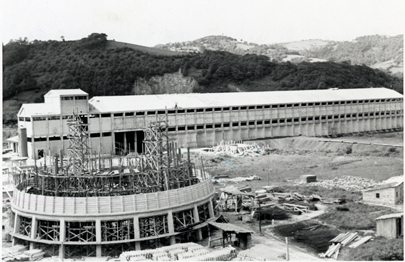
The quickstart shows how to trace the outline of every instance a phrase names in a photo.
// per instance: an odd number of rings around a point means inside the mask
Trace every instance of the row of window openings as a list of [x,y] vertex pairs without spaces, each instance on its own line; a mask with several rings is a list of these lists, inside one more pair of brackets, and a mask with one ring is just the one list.
[[[111,132],[105,132],[103,133],[94,133],[90,134],[90,137],[109,137],[111,136]],[[62,138],[61,136],[54,136],[52,137],[48,137],[49,141],[54,141],[61,140]],[[42,142],[47,141],[47,138],[45,137],[37,137],[39,138],[34,138],[34,141],[37,142]],[[27,142],[32,142],[32,138],[31,137],[27,137]],[[68,136],[64,136],[63,135],[63,140],[67,140],[69,139]]]
[[[299,122],[299,119],[301,119],[301,122],[310,121],[326,120],[327,119],[338,119],[362,117],[375,116],[395,115],[396,112],[398,116],[400,111],[395,112],[395,110],[390,112],[378,112],[351,114],[334,115],[309,117],[293,118],[282,119],[264,120],[260,120],[256,121],[257,125],[268,124],[272,123],[273,124],[295,122]],[[220,125],[222,124],[206,125],[206,128],[217,128],[226,127],[230,127],[230,123],[223,123],[223,126]],[[204,125],[197,125],[196,128],[193,126],[188,126],[187,130],[204,129]],[[240,125],[238,124],[239,122],[233,122],[231,126],[237,127],[235,126],[246,126],[248,122],[240,122]],[[100,137],[100,133],[92,133],[89,137]],[[177,131],[182,131],[186,130],[185,126],[179,126]],[[36,138],[35,141],[46,141],[46,138]],[[102,134],[103,137],[107,136],[111,136],[111,133],[107,132]],[[169,127],[168,131],[175,131],[175,127]],[[255,121],[249,121],[249,125],[255,125]],[[60,137],[54,137],[53,141],[54,140],[60,140]],[[67,138],[64,137],[65,141]],[[36,140],[41,139],[43,140]]]
[[[301,121],[302,122],[315,120],[316,121],[329,119],[339,119],[350,118],[350,117],[354,118],[359,117],[363,117],[385,115],[390,115],[390,112],[377,112],[375,113],[365,113],[340,115],[336,115],[308,117],[295,118],[279,119],[266,120],[248,121],[235,122],[229,123],[207,124],[205,125],[205,129],[218,128],[236,127],[243,126],[252,126],[257,125],[268,124],[293,123],[291,122],[297,123]],[[89,137],[107,137],[111,136],[111,132],[107,132],[103,133],[91,133]],[[204,125],[191,125],[187,126],[187,130],[200,130],[204,129]],[[61,140],[61,136],[55,136],[53,137],[49,137],[49,141]],[[46,137],[34,138],[35,142],[47,141]],[[177,131],[186,131],[186,126],[178,126]],[[168,130],[169,132],[176,131],[176,128],[177,127],[169,127]],[[30,142],[32,141],[31,137],[27,137],[27,141]],[[68,140],[68,136],[63,136],[63,140]]]
[[[401,101],[403,99],[397,98],[399,99],[382,99],[372,100],[344,101],[324,102],[311,103],[291,104],[287,104],[280,105],[280,107],[284,107],[301,106],[325,105],[340,104],[349,104],[354,103],[352,104],[360,103],[389,102]],[[61,100],[86,100],[88,96],[64,96],[66,97],[61,97]],[[267,105],[263,106],[259,105],[261,106],[256,106],[257,109],[263,108],[267,108],[271,107]],[[254,106],[250,106],[249,109],[253,109],[256,107]],[[229,110],[229,108],[224,108],[224,110]],[[278,105],[274,105],[272,106],[276,106]],[[232,108],[235,109],[235,107]]]
[[64,96],[66,97],[61,97],[61,100],[87,100],[87,96]]
[[[171,114],[203,112],[222,111],[238,110],[257,109],[263,109],[263,108],[267,109],[272,108],[299,107],[327,105],[352,104],[356,104],[357,102],[360,104],[364,103],[377,102],[381,102],[400,101],[403,99],[388,99],[386,100],[374,100],[346,101],[324,102],[311,103],[291,104],[267,105],[250,106],[234,107],[214,108],[186,109],[168,110],[166,113]],[[146,115],[165,114],[165,111],[149,111],[143,112],[129,112],[125,113],[125,116],[142,115]],[[115,113],[113,117],[119,117],[124,115],[124,113]],[[110,114],[101,114],[101,117],[110,117]],[[96,114],[95,117],[99,117]]]
[[[393,115],[397,114],[398,115],[403,113],[403,110],[399,110],[397,111],[389,111],[385,112],[385,115]],[[46,117],[33,117],[33,121],[46,121]],[[19,117],[18,120],[21,121],[29,122],[31,121],[29,117]],[[60,120],[60,117],[58,116],[51,116],[53,117],[48,117],[48,120]],[[130,113],[125,113],[125,116],[133,116],[134,114],[134,112],[128,112]],[[108,114],[101,114],[101,117],[109,117],[112,115]],[[123,116],[123,113],[117,113],[119,114],[114,114],[114,116]],[[62,116],[63,121],[64,120],[69,118],[69,116]],[[144,112],[136,112],[136,115],[138,115],[138,113],[142,113],[139,115],[144,115]],[[98,114],[94,115],[91,116],[93,117],[98,117]],[[368,113],[364,113],[364,116],[368,116]],[[377,115],[379,115],[380,113],[378,112],[374,114]],[[384,112],[381,112],[381,116],[382,115],[384,115]],[[373,113],[370,113],[370,116],[373,116]],[[361,113],[360,115],[359,113],[359,117],[362,117]],[[158,111],[159,114],[161,114],[161,111]],[[154,114],[156,114],[154,112],[150,111],[151,112]]]
[[[301,121],[302,122],[315,120],[316,121],[330,119],[344,119],[346,115],[329,115],[328,117],[324,116],[293,118],[282,119],[264,120],[253,121],[231,122],[233,123],[206,124],[205,127],[206,129],[217,128],[224,128],[232,126],[232,127],[247,126],[247,125],[252,126],[257,125],[268,124],[293,123],[291,122],[297,123]],[[199,130],[204,129],[204,125],[191,125],[187,126],[187,130],[195,130],[195,129]],[[357,117],[380,115],[378,112],[376,113],[359,113]],[[177,131],[186,131],[186,126],[178,126]],[[346,119],[351,117],[355,118],[357,114],[347,114]],[[177,130],[176,127],[169,127],[168,130],[169,132]],[[384,116],[384,111],[380,114]]]

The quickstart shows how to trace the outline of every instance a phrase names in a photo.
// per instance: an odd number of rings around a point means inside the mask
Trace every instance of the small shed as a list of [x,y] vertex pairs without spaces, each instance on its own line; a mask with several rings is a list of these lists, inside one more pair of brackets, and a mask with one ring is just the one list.
[[230,210],[228,209],[233,209],[237,212],[239,212],[242,208],[243,200],[244,198],[248,198],[252,199],[255,197],[253,193],[242,192],[239,188],[237,188],[234,186],[229,186],[221,189],[221,193],[218,204],[219,204],[219,208],[223,211]]
[[[227,243],[232,242],[230,243],[239,247],[243,250],[250,248],[252,245],[252,239],[251,234],[255,232],[245,229],[229,223],[225,223],[209,222],[210,225],[219,229],[222,231],[222,245],[224,248]],[[232,241],[232,234],[235,234],[235,239],[236,239],[233,243]]]
[[389,179],[379,184],[372,188],[367,189],[363,191],[363,200],[365,203],[374,204],[386,205],[393,206],[403,203],[403,176],[396,176]]
[[306,183],[316,182],[317,181],[317,177],[318,176],[309,174],[307,175],[301,175],[300,178],[301,182]]
[[391,239],[399,237],[403,235],[403,213],[394,213],[396,214],[392,214],[381,216],[377,218],[376,217],[377,231],[377,236],[382,236],[386,238]]
[[19,138],[18,136],[15,136],[11,137],[6,140],[8,144],[8,148],[12,149],[12,152],[15,153],[19,153],[18,148]]

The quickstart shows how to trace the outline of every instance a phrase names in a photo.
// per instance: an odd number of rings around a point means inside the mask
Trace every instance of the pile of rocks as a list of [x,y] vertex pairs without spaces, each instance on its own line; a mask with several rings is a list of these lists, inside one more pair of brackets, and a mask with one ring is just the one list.
[[360,177],[347,176],[343,176],[341,177],[336,177],[332,180],[327,180],[319,182],[315,182],[307,184],[304,185],[309,186],[318,186],[323,187],[329,189],[341,188],[351,192],[361,191],[369,187],[374,187],[377,183],[377,182],[371,179],[362,178]]

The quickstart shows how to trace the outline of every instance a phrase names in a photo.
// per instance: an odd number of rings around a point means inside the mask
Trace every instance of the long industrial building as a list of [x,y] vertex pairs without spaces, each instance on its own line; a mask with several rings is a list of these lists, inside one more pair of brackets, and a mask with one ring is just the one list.
[[88,124],[89,142],[93,150],[105,154],[126,154],[130,152],[142,152],[143,130],[150,121],[155,121],[157,117],[166,116],[169,125],[168,134],[170,140],[177,140],[179,147],[204,147],[216,144],[223,140],[242,140],[303,135],[308,136],[330,136],[355,133],[403,129],[403,95],[386,88],[335,89],[324,90],[287,91],[232,93],[145,95],[133,96],[102,96],[89,99],[87,93],[79,89],[71,90],[51,90],[45,96],[45,102],[41,104],[23,104],[18,114],[18,124],[20,131],[18,148],[20,155],[38,159],[44,156],[66,151],[69,142],[67,137],[68,129],[66,124],[69,117],[73,112],[79,114],[83,122]]

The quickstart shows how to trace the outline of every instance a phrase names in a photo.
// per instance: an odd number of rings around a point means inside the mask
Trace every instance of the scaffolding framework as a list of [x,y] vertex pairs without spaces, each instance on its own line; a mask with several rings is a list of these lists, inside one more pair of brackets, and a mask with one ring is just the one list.
[[89,171],[88,160],[88,156],[90,148],[89,149],[88,141],[89,135],[87,131],[88,129],[88,124],[83,123],[80,116],[73,112],[73,114],[68,118],[67,123],[69,130],[68,138],[69,140],[69,146],[68,150],[70,154],[70,163],[73,169],[73,173],[79,172],[82,173]]
[[141,218],[139,219],[140,229],[140,236],[141,238],[145,238],[155,236],[157,236],[169,233],[168,224],[168,220],[167,215],[158,215],[160,216],[156,216]]
[[20,216],[19,233],[23,235],[30,236],[31,232],[32,222],[32,218],[28,218],[26,217]]
[[133,239],[135,238],[134,233],[134,228],[133,219],[126,219],[128,220],[108,221],[102,221],[101,224],[102,237],[102,241],[109,241],[128,240]]
[[60,197],[82,197],[126,195],[164,191],[185,187],[196,184],[200,181],[196,176],[195,166],[190,161],[190,154],[187,150],[188,158],[184,159],[181,152],[176,143],[168,141],[167,128],[167,121],[159,120],[150,123],[148,128],[144,130],[145,134],[144,144],[145,154],[120,157],[118,166],[113,166],[113,156],[102,157],[96,153],[90,154],[91,150],[87,144],[88,135],[87,130],[87,125],[82,122],[80,116],[74,114],[68,119],[69,131],[69,159],[68,164],[64,163],[63,154],[50,157],[50,165],[32,168],[15,174],[13,180],[19,182],[18,189],[22,190],[28,188],[32,194]]
[[[183,188],[197,184],[206,179],[203,170],[196,170],[195,165],[190,162],[190,151],[187,149],[187,157],[183,156],[181,149],[177,147],[177,142],[169,141],[167,131],[168,127],[167,116],[150,123],[144,131],[144,154],[134,154],[118,157],[112,156],[102,156],[96,152],[92,153],[88,143],[89,134],[87,125],[78,114],[74,114],[68,119],[69,133],[69,154],[66,159],[62,154],[53,156],[47,156],[43,165],[24,168],[13,173],[13,177],[17,190],[34,195],[73,198],[120,196],[154,193]],[[34,237],[40,246],[52,255],[61,254],[67,258],[102,255],[109,256],[116,256],[124,251],[133,250],[135,246],[135,242],[139,242],[136,248],[156,248],[169,244],[179,236],[189,237],[192,227],[202,221],[206,221],[210,216],[208,204],[204,204],[198,207],[176,212],[154,215],[150,214],[140,217],[100,220],[67,221],[63,222],[53,219],[46,220],[41,217],[33,224],[32,218],[20,216],[17,233],[25,237]],[[61,245],[46,244],[42,242],[61,242]],[[139,233],[135,228],[135,221],[139,226]],[[34,225],[35,232],[31,232]],[[17,237],[16,243],[21,240]]]
[[189,227],[195,224],[194,212],[193,209],[188,209],[190,210],[185,210],[178,212],[173,213],[174,227],[175,232],[181,232],[188,229]]
[[38,223],[37,234],[39,238],[44,240],[59,241],[59,240],[60,234],[59,236],[60,228],[60,222],[58,221],[38,220]]

